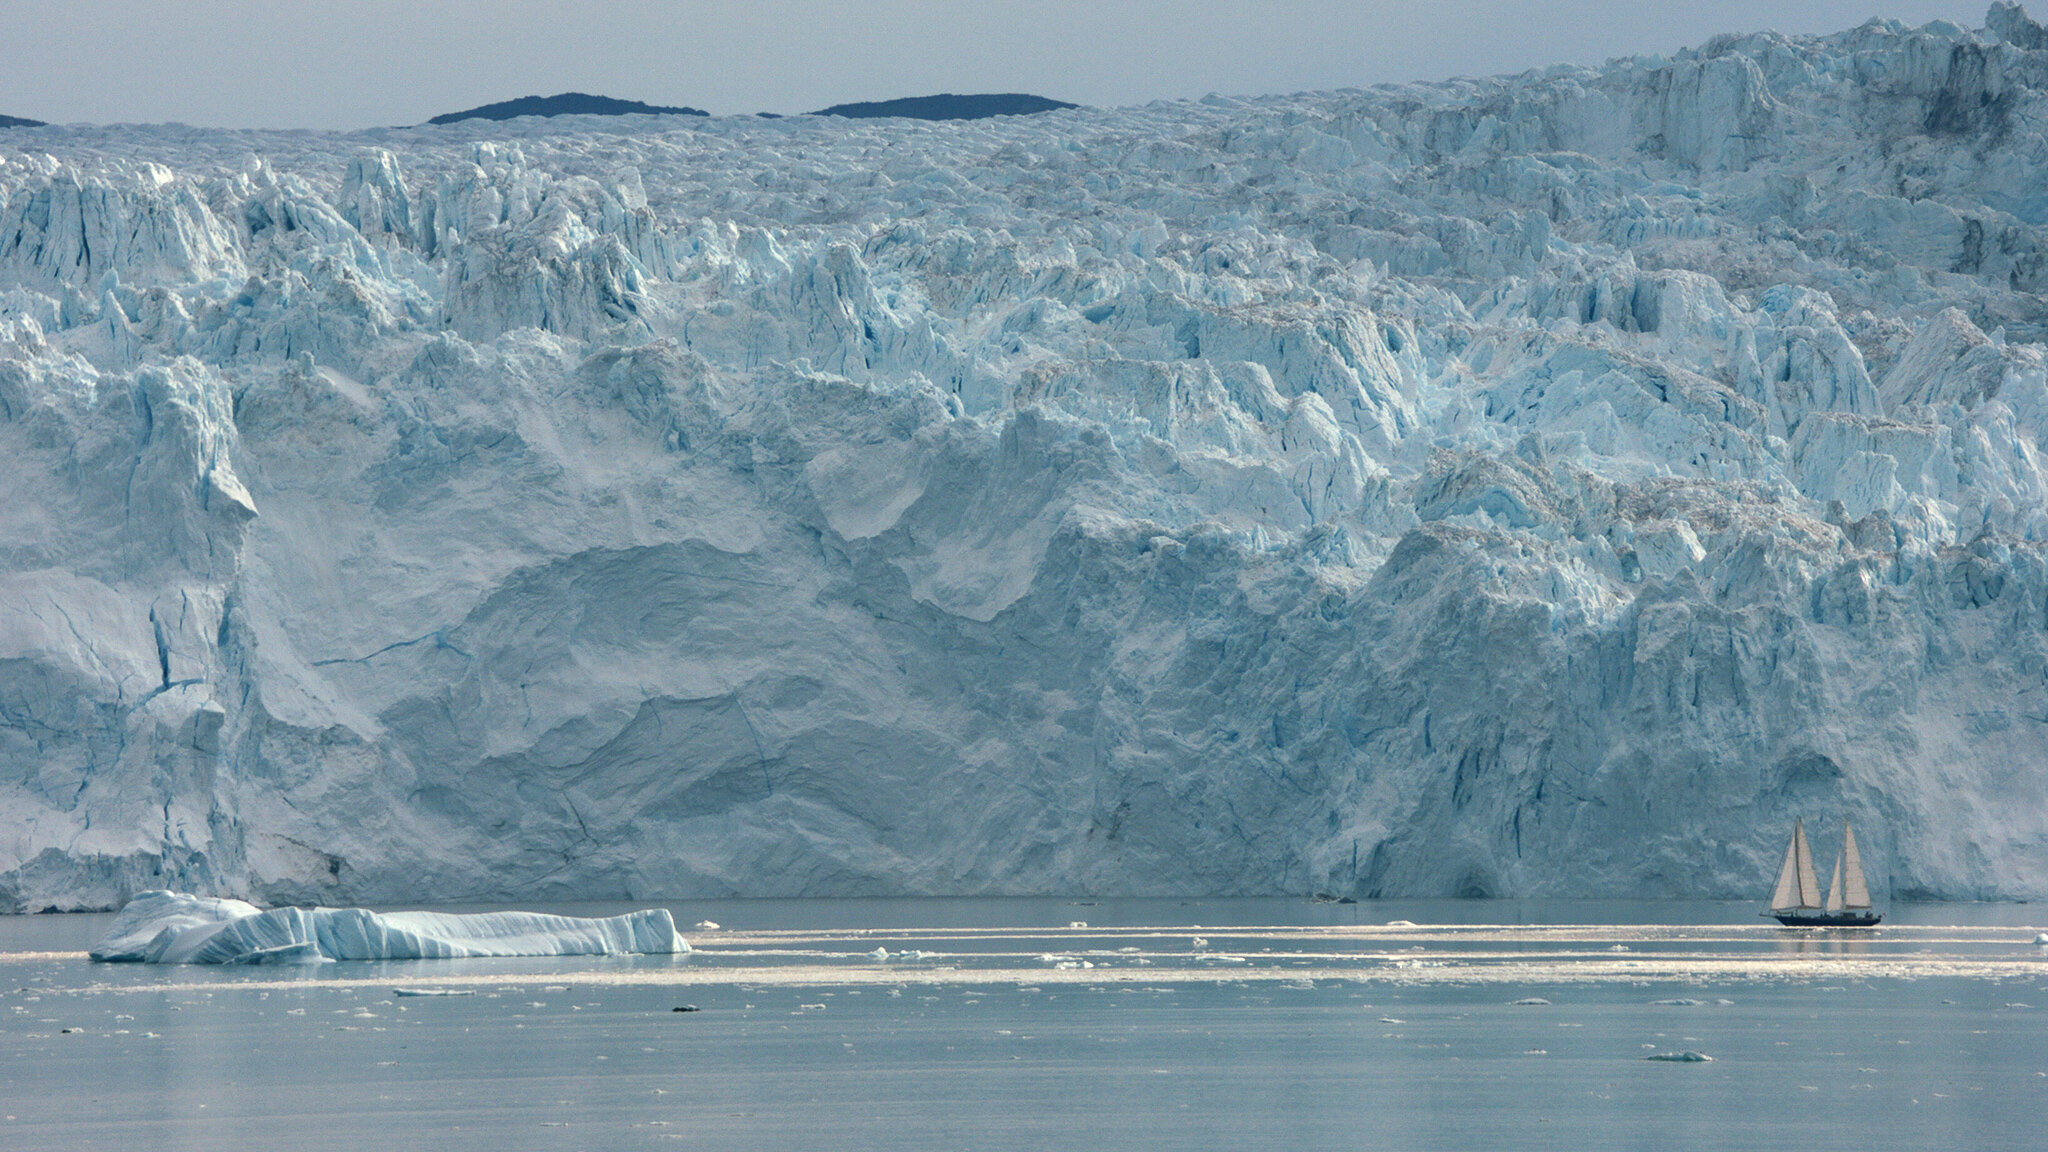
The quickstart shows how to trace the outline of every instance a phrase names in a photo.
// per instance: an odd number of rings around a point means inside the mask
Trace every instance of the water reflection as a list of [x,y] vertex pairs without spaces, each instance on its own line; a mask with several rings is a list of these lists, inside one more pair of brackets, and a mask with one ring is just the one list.
[[1788,928],[1780,928],[1774,949],[1778,954],[1799,955],[1864,956],[1872,953],[1877,935],[1870,929],[1814,928]]

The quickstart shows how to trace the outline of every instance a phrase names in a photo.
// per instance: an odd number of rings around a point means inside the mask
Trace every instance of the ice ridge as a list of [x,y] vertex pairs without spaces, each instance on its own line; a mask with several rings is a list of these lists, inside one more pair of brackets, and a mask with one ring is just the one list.
[[1998,4],[1983,29],[1877,20],[1832,36],[1728,35],[1684,52],[1488,79],[967,121],[562,117],[340,134],[58,126],[0,140],[0,908],[105,907],[162,887],[283,904],[889,893],[1755,896],[1797,816],[1824,838],[1850,819],[1880,897],[2048,897],[2048,348],[2048,47],[2024,10]]

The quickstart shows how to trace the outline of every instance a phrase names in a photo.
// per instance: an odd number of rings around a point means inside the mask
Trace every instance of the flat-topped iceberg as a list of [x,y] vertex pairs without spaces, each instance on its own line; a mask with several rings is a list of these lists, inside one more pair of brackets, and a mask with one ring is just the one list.
[[154,890],[131,899],[90,954],[95,961],[177,964],[316,963],[329,960],[394,960],[484,957],[687,953],[690,946],[677,934],[670,912],[655,908],[607,918],[579,918],[518,911],[465,914],[422,912],[378,913],[358,908],[287,907],[262,911],[245,902]]

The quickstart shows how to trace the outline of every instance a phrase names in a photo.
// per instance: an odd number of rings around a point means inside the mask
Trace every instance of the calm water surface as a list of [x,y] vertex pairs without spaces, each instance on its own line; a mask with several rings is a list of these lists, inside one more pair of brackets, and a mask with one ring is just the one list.
[[[1524,902],[1313,904],[1295,901],[884,900],[706,902],[670,905],[684,924],[716,919],[720,930],[690,930],[692,956],[325,965],[283,970],[90,965],[81,955],[110,916],[0,917],[0,1148],[430,1147],[452,1149],[810,1148],[824,1144],[914,1149],[1391,1148],[1986,1148],[2034,1146],[2048,1110],[2048,951],[2030,943],[2045,917],[2023,905],[1897,907],[1879,934],[1783,932],[1757,922],[1753,905]],[[1658,1063],[1646,1055],[1691,1050],[1712,1062]],[[586,904],[546,910],[601,915],[627,906]],[[463,994],[399,996],[395,988]]]

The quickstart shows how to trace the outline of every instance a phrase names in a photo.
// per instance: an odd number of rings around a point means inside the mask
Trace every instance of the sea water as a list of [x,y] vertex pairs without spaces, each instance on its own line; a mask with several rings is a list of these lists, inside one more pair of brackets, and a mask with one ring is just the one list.
[[[846,1145],[896,1149],[2025,1147],[2037,1144],[2048,1106],[2048,951],[2031,943],[2043,918],[2024,906],[1907,906],[1874,933],[1777,929],[1744,905],[1505,902],[1318,904],[1299,901],[876,900],[670,903],[693,946],[691,956],[322,964],[286,972],[91,964],[82,954],[111,916],[0,917],[0,1148],[790,1148]],[[613,915],[626,905],[540,908],[572,915]],[[1651,1060],[1690,1052],[1710,1061]]]

